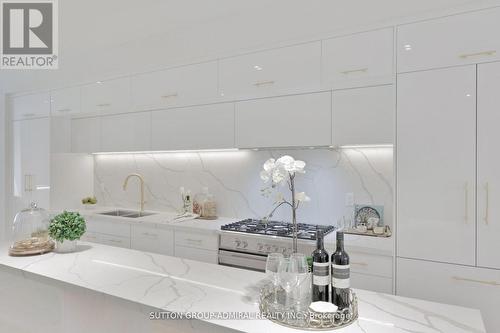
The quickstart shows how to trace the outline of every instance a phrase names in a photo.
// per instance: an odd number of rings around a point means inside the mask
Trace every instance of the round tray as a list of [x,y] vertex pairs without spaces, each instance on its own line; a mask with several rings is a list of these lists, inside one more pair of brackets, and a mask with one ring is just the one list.
[[[352,324],[358,319],[358,307],[356,294],[350,289],[350,293],[349,297],[351,301],[350,307],[333,313],[323,313],[315,312],[309,309],[299,313],[288,310],[286,310],[283,304],[273,302],[275,295],[273,289],[268,286],[261,290],[259,310],[269,320],[286,327],[304,330],[317,331],[325,331],[343,328]],[[278,289],[278,299],[284,299],[285,295],[284,289]],[[288,315],[283,315],[285,313]]]
[[54,242],[50,240],[44,242],[28,244],[23,246],[11,246],[9,249],[9,256],[27,256],[44,254],[53,251],[55,246]]

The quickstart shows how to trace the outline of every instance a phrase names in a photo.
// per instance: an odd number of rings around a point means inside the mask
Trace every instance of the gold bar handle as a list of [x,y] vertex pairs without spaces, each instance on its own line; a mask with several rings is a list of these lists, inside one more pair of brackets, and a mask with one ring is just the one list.
[[469,194],[468,187],[468,183],[465,183],[464,192],[464,203],[465,207],[464,211],[465,215],[464,216],[465,222],[467,225],[469,217],[468,210]]
[[368,68],[362,68],[358,69],[356,69],[350,70],[342,71],[339,73],[346,75],[357,73],[366,73],[368,70]]
[[352,265],[363,266],[365,267],[368,266],[368,263],[362,262],[351,262],[350,264]]
[[490,224],[489,223],[489,185],[488,181],[485,185],[485,215],[484,220],[486,225]]
[[451,279],[456,281],[469,282],[475,283],[488,285],[493,286],[500,286],[500,283],[495,281],[488,281],[472,279],[468,278],[464,278],[455,276],[454,275]]
[[259,87],[265,86],[268,85],[272,85],[276,82],[273,80],[270,80],[266,81],[261,81],[254,83],[254,86]]
[[99,103],[101,104],[96,104],[97,107],[108,107],[112,105],[109,103]]
[[163,95],[160,97],[165,99],[178,97],[178,93],[174,93],[170,94]]
[[492,50],[488,51],[484,51],[475,53],[463,54],[459,55],[459,58],[464,59],[475,57],[488,56],[492,56],[496,54],[496,50]]
[[58,109],[55,111],[63,113],[69,112],[72,110],[69,108],[61,108],[63,109]]
[[24,180],[24,188],[25,192],[29,192],[29,179],[30,175],[26,174],[25,173]]

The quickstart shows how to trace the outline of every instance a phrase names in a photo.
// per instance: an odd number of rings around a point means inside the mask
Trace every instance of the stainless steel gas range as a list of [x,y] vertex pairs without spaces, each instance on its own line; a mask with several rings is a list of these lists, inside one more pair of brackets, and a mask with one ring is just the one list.
[[[292,224],[283,222],[273,221],[266,221],[251,219],[248,219],[225,225],[221,227],[222,231],[219,242],[219,264],[229,266],[260,271],[265,271],[265,266],[268,253],[278,252],[288,256],[292,251]],[[309,254],[313,252],[316,246],[316,230],[323,230],[324,236],[336,230],[333,226],[302,224],[298,223],[298,251],[305,254]]]

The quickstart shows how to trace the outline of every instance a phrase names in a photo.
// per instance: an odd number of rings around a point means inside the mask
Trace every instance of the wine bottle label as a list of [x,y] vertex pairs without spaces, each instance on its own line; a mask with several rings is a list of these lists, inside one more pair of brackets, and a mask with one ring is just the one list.
[[329,284],[329,263],[323,263],[313,262],[313,284],[316,285],[321,286],[325,286]]
[[350,265],[340,265],[332,264],[332,287],[342,289],[351,287],[350,286]]

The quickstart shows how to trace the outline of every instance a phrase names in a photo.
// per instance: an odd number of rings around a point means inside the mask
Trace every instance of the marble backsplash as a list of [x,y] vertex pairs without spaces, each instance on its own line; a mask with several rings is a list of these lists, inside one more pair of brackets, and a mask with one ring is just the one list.
[[[243,150],[227,152],[192,152],[94,155],[94,191],[100,205],[133,208],[138,207],[139,194],[138,185],[132,179],[126,192],[122,187],[125,177],[131,173],[139,173],[143,175],[146,183],[146,210],[155,210],[168,211],[179,210],[181,206],[180,187],[190,189],[194,195],[206,186],[216,196],[219,216],[247,218],[248,217],[263,217],[273,209],[272,199],[263,197],[260,192],[264,185],[259,176],[263,163],[270,157],[277,158],[286,154],[306,162],[306,173],[296,176],[296,186],[298,191],[305,191],[311,200],[300,207],[298,214],[299,222],[319,224],[335,224],[344,216],[348,217],[352,216],[353,206],[346,205],[346,195],[352,193],[356,204],[372,204],[384,206],[384,219],[386,224],[392,225],[393,219],[394,181],[393,148],[357,148],[333,150],[335,149],[319,149],[269,150]],[[291,213],[289,207],[283,206],[274,215],[275,219],[290,220]],[[285,187],[282,191],[287,194]]]

